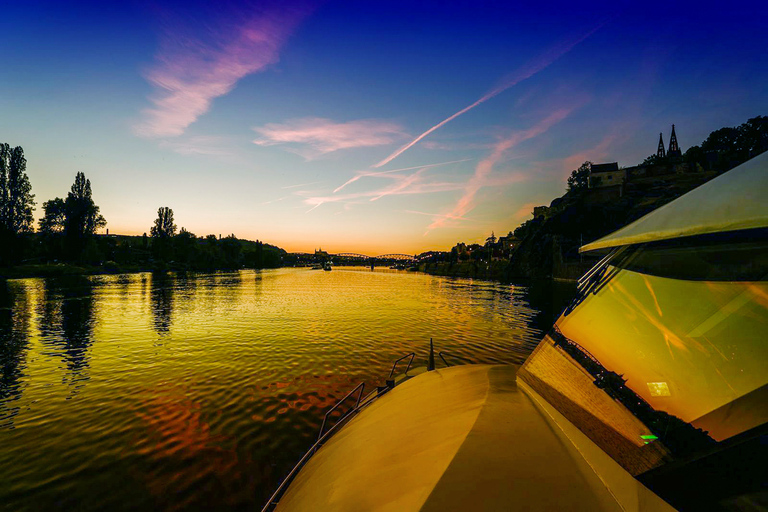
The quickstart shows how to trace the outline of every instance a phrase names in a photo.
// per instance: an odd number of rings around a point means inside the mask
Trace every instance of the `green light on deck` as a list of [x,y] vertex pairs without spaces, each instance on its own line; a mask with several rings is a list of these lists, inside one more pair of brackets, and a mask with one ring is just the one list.
[[643,435],[639,436],[644,440],[644,444],[648,444],[658,439],[658,437],[652,434],[647,434],[649,435]]

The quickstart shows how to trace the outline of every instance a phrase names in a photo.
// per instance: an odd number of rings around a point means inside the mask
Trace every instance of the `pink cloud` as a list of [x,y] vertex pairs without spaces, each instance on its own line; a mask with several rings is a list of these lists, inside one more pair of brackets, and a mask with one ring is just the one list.
[[[146,78],[156,89],[152,102],[154,106],[143,111],[143,120],[133,128],[136,134],[147,137],[168,137],[181,135],[187,127],[208,111],[213,100],[230,92],[242,77],[261,71],[278,60],[280,49],[299,23],[308,13],[308,9],[294,8],[268,8],[259,10],[251,6],[236,13],[219,14],[217,18],[204,20],[204,30],[194,30],[176,24],[168,28],[162,38],[161,47],[154,64],[146,74]],[[204,42],[192,34],[204,33],[209,36]]]
[[303,118],[280,123],[272,123],[253,129],[263,137],[252,141],[256,144],[264,146],[283,144],[297,144],[305,146],[294,151],[308,158],[343,149],[363,147],[370,147],[390,144],[403,136],[404,132],[398,124],[381,120],[367,119],[344,122],[335,122],[329,119],[321,118]]
[[450,220],[460,220],[473,222],[476,220],[464,217],[459,217],[448,214],[432,213],[413,210],[404,210],[405,213],[427,216],[435,218],[441,217]]
[[455,113],[427,130],[373,166],[377,168],[388,163],[438,129],[481,104],[519,83],[535,75],[549,66],[590,36],[606,23],[604,22],[575,38],[567,40],[555,45],[519,69],[505,77],[500,84],[473,103]]
[[195,156],[199,155],[220,156],[231,156],[234,152],[231,142],[222,137],[214,136],[194,136],[194,137],[172,140],[164,140],[159,143],[160,147],[168,149],[183,155]]
[[[427,229],[427,231],[445,226],[446,222],[453,218],[462,218],[475,207],[475,196],[480,189],[493,181],[491,174],[495,165],[504,157],[505,153],[519,144],[542,134],[567,117],[575,108],[563,108],[555,111],[530,129],[514,133],[509,137],[498,142],[489,156],[479,162],[472,177],[467,181],[464,187],[464,193],[449,213],[434,219]],[[522,175],[511,175],[503,179],[508,183],[523,180]]]

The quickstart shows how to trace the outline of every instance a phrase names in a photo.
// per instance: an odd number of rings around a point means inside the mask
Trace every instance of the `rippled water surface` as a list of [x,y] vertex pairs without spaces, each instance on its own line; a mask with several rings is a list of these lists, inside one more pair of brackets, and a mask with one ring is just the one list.
[[429,338],[434,338],[436,349],[449,352],[455,362],[509,363],[522,361],[533,349],[559,305],[550,291],[478,281],[441,278],[399,271],[336,268],[332,273],[305,269],[186,275],[141,274],[53,279],[13,280],[0,284],[0,504],[11,510],[258,509],[316,436],[324,411],[361,381],[380,385],[395,359],[408,352],[417,352],[416,365],[424,365]]

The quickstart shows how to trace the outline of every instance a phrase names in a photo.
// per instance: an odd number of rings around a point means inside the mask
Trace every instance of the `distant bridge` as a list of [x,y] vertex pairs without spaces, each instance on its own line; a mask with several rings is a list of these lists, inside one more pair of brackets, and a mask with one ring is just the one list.
[[[340,253],[328,253],[329,258],[340,260],[363,262],[380,261],[396,261],[409,262],[418,260],[417,256],[400,253],[392,253],[373,256],[357,253],[344,252]],[[292,255],[304,260],[313,260],[317,255],[310,253],[292,253]]]
[[335,254],[329,254],[329,256],[338,258],[364,260],[389,260],[412,261],[417,259],[412,255],[397,253],[386,254],[375,256],[371,256],[355,253],[339,253]]

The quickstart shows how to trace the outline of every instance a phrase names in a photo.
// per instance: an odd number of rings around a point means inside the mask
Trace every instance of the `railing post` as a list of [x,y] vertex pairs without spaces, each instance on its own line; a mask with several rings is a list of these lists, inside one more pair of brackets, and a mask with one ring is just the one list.
[[431,337],[430,340],[430,346],[427,371],[431,371],[435,370],[435,363],[434,354],[433,341]]

